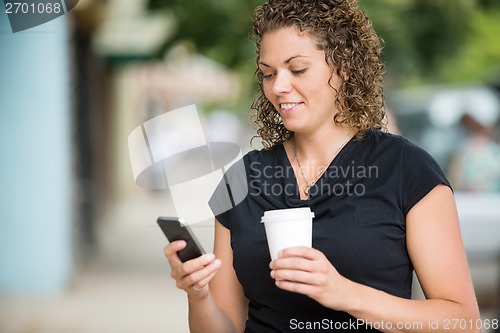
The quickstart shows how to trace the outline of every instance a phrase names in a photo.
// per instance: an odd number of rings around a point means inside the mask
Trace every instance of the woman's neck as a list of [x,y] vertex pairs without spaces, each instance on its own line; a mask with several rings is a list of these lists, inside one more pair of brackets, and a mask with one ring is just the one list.
[[354,130],[347,126],[335,126],[335,127],[327,131],[308,133],[307,134],[301,133],[294,133],[293,137],[289,141],[290,148],[295,144],[295,149],[301,160],[319,163],[328,158],[344,145],[356,134]]

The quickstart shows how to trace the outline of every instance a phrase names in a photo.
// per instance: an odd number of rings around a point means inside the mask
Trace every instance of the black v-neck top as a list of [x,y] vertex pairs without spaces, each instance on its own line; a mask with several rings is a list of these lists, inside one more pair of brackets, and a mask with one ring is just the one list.
[[450,186],[443,172],[434,159],[423,150],[402,137],[374,130],[367,133],[362,142],[352,138],[340,152],[310,191],[310,200],[301,200],[298,192],[297,181],[284,147],[280,145],[271,150],[251,151],[242,158],[244,168],[235,166],[229,170],[210,201],[210,205],[220,223],[230,230],[234,269],[249,301],[249,311],[245,332],[290,332],[300,328],[312,332],[378,332],[356,324],[358,320],[345,313],[328,309],[306,296],[281,290],[276,287],[270,275],[269,263],[270,259],[264,227],[260,220],[265,210],[299,207],[310,207],[315,215],[313,222],[313,247],[323,252],[340,274],[354,281],[403,298],[410,298],[413,268],[406,247],[406,224],[405,217],[412,207],[440,183]]

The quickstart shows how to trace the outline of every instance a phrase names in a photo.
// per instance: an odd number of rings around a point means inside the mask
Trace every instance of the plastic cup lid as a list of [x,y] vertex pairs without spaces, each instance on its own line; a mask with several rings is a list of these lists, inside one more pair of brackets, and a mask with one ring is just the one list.
[[306,218],[313,218],[314,214],[309,207],[304,207],[300,208],[281,209],[275,210],[265,211],[261,219],[261,222],[277,221],[288,220],[292,220]]

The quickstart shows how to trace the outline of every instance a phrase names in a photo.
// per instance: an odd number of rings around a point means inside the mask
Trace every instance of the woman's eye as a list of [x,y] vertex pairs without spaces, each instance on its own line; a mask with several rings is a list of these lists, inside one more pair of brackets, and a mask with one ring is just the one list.
[[292,70],[291,72],[295,75],[299,75],[305,73],[307,70],[307,68],[302,68],[304,69],[296,70]]
[[262,77],[264,79],[269,79],[275,75],[272,73],[268,74],[264,74],[263,72]]

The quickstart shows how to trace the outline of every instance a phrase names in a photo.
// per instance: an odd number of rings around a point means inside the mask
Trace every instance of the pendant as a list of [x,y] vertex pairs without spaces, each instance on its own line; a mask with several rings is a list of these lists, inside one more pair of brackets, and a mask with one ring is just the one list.
[[310,196],[309,191],[311,187],[310,185],[306,185],[304,189],[304,193],[305,193],[308,199],[310,199]]

